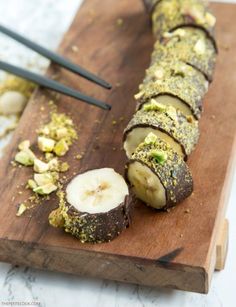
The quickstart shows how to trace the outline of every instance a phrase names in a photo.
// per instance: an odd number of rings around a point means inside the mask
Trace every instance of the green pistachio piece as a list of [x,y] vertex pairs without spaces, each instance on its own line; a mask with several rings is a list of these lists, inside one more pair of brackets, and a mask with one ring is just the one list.
[[52,193],[52,192],[57,190],[57,186],[52,183],[47,183],[49,184],[46,184],[42,186],[40,186],[34,189],[33,191],[38,194],[43,195],[47,195]]
[[49,170],[52,171],[59,171],[60,167],[59,162],[57,158],[54,158],[48,162]]
[[40,174],[34,174],[34,181],[36,182],[38,186],[42,186],[50,183],[54,183],[54,179],[52,175],[50,174],[52,173],[44,173]]
[[203,55],[206,51],[206,47],[205,43],[203,39],[199,39],[196,43],[194,47],[195,52],[200,55]]
[[15,156],[15,161],[25,166],[32,166],[34,164],[35,156],[31,150],[29,149],[24,149],[26,150],[22,150],[18,152]]
[[49,164],[42,161],[38,159],[35,159],[34,162],[34,171],[38,173],[44,173],[48,171],[49,169]]
[[150,132],[147,136],[144,141],[144,143],[148,145],[151,144],[155,144],[157,140],[157,137],[154,133]]
[[172,106],[168,106],[167,110],[166,112],[168,116],[172,119],[177,122],[178,120],[177,112],[176,109]]
[[66,143],[65,139],[62,139],[58,142],[57,142],[54,148],[54,151],[57,156],[64,156],[67,152],[69,149],[67,142]]
[[216,21],[215,15],[214,17],[211,13],[207,12],[205,15],[205,19],[208,25],[212,27],[215,25]]
[[135,100],[138,100],[143,97],[144,93],[145,92],[141,91],[140,92],[134,95]]
[[68,129],[65,127],[64,127],[57,129],[56,134],[57,141],[58,140],[59,140],[63,138],[68,136],[69,132],[68,134]]
[[49,152],[53,151],[54,145],[55,147],[55,142],[54,140],[43,136],[39,136],[38,139],[38,146],[41,151],[45,152]]
[[20,216],[27,210],[27,206],[23,203],[21,203],[16,214],[16,216]]
[[21,150],[29,149],[30,145],[30,141],[29,140],[25,140],[23,141],[18,145],[18,149]]
[[159,150],[154,150],[156,149],[152,150],[151,150],[150,154],[155,160],[155,161],[161,165],[163,165],[167,159],[167,157],[168,157],[166,152]]
[[54,157],[53,153],[49,152],[46,152],[45,154],[45,158],[47,162],[48,162],[54,158]]
[[27,183],[30,189],[31,187],[32,190],[37,187],[37,185],[35,181],[31,179],[29,179]]
[[167,107],[164,105],[160,103],[155,101],[155,99],[151,99],[151,102],[146,104],[144,104],[143,109],[146,111],[158,111],[162,112],[166,111]]

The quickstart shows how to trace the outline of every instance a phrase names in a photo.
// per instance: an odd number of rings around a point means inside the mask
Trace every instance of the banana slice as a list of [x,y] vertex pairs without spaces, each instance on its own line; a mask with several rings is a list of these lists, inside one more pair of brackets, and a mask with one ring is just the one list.
[[193,180],[189,168],[180,156],[170,148],[172,147],[152,133],[150,133],[145,139],[144,143],[141,143],[133,154],[131,160],[128,162],[126,170],[126,178],[130,185],[132,190],[136,196],[148,205],[156,209],[167,209],[181,202],[191,194],[193,190]]
[[196,27],[202,29],[208,36],[212,41],[216,50],[217,50],[216,42],[214,36],[214,28],[216,19],[209,10],[208,1],[190,0],[167,0],[161,1],[155,6],[152,15],[153,32],[159,40],[165,32],[170,32],[176,29],[181,28],[188,26]]
[[202,108],[202,100],[208,89],[209,84],[206,80],[202,73],[197,70],[191,66],[181,61],[169,59],[166,59],[161,62],[154,64],[147,69],[145,78],[143,82],[139,87],[140,90],[138,94],[135,95],[135,99],[138,101],[139,107],[148,100],[152,98],[155,98],[161,95],[168,95],[173,97],[177,97],[182,104],[187,106],[192,114],[198,119],[200,116]]
[[[172,106],[176,109],[180,111],[186,116],[192,116],[193,114],[190,107],[184,102],[180,99],[176,97],[169,95],[168,95],[163,94],[158,96],[154,98],[153,99],[158,103],[159,103],[163,104],[167,106]],[[142,107],[142,103],[141,105],[138,105],[138,108]]]
[[166,142],[182,157],[186,160],[188,156],[194,148],[198,140],[199,135],[198,122],[191,117],[185,117],[182,113],[171,106],[166,106],[155,101],[156,100],[152,100],[148,103],[143,105],[142,109],[135,113],[124,132],[124,148],[129,159],[132,154],[140,143],[144,140],[147,135],[151,132]]
[[168,32],[164,34],[164,38],[160,41],[155,42],[154,51],[152,55],[152,64],[156,63],[161,62],[167,58],[170,58],[180,60],[192,66],[197,69],[204,74],[207,80],[211,82],[213,78],[213,74],[216,61],[216,52],[214,46],[212,42],[208,37],[205,32],[200,29],[187,27],[182,29],[178,29],[172,32]]
[[59,227],[64,227],[65,231],[70,233],[80,239],[81,242],[92,242],[97,243],[110,241],[120,234],[129,225],[130,217],[130,208],[128,195],[129,195],[128,187],[123,177],[110,168],[104,168],[100,169],[94,169],[78,175],[69,183],[63,196],[58,209],[54,210],[49,217],[49,221],[52,226]]

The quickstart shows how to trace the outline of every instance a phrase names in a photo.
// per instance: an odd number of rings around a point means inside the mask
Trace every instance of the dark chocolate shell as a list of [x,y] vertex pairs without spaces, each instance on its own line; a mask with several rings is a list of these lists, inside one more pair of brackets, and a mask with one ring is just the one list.
[[[169,145],[165,142],[160,139],[159,138],[155,144],[147,144],[144,142],[140,144],[132,156],[132,159],[127,163],[126,170],[126,178],[132,189],[133,184],[130,180],[129,175],[129,168],[135,161],[149,168],[155,176],[157,176],[165,190],[166,200],[165,205],[158,209],[167,209],[174,206],[182,201],[188,197],[192,193],[193,189],[193,182],[191,173],[187,165],[179,155],[175,153]],[[167,157],[166,161],[162,164],[157,162],[155,158],[150,154],[154,150],[159,150],[166,153]],[[145,202],[145,198],[141,200]]]
[[152,56],[152,64],[161,62],[167,58],[173,59],[180,60],[192,66],[197,69],[202,73],[203,73],[207,80],[211,82],[213,78],[213,74],[215,66],[216,60],[216,54],[214,46],[211,40],[207,36],[201,29],[193,28],[187,28],[179,29],[171,33],[167,33],[168,35],[161,40],[156,42]]
[[60,206],[49,215],[49,221],[52,226],[57,227],[62,227],[67,232],[78,238],[82,243],[90,242],[91,243],[97,243],[108,242],[112,240],[118,236],[123,230],[129,226],[131,220],[132,200],[131,202],[132,197],[129,195],[125,197],[124,202],[107,212],[93,214],[85,212],[81,212],[64,200],[60,202]]
[[191,26],[203,29],[212,41],[216,50],[217,49],[214,32],[215,18],[210,11],[208,6],[207,1],[202,0],[165,0],[159,2],[155,7],[153,11],[152,16],[153,31],[156,37],[159,39],[163,38],[164,33],[173,31],[181,27]]
[[167,94],[178,98],[186,104],[191,110],[195,118],[199,119],[201,114],[202,108],[202,104],[203,98],[207,91],[208,87],[208,83],[203,75],[199,71],[195,69],[191,66],[181,61],[167,60],[160,63],[154,64],[146,71],[146,76],[143,82],[139,87],[140,91],[135,97],[141,105],[146,102],[150,99],[158,96]]
[[65,231],[70,233],[76,237],[80,239],[81,242],[88,242],[97,243],[108,242],[112,240],[118,236],[123,230],[129,226],[130,222],[130,215],[131,209],[130,198],[131,197],[127,196],[122,204],[107,212],[103,213],[91,214],[87,213],[79,212],[72,206],[69,206],[67,213],[68,217],[65,221],[64,227]]
[[[169,143],[186,161],[188,155],[192,152],[197,142],[199,137],[199,133],[198,122],[192,118],[191,119],[186,117],[179,111],[172,107],[162,106],[165,107],[161,110],[147,110],[147,111],[143,108],[135,113],[124,132],[124,136],[123,141],[125,145],[132,136],[133,133],[138,133],[137,129],[142,128],[142,135],[143,139],[139,140],[136,134],[136,138],[139,142],[136,147],[143,141],[151,129],[154,134],[158,131],[164,133],[163,137],[167,143],[169,139]],[[144,134],[146,129],[146,134]],[[158,137],[162,138],[161,136]]]

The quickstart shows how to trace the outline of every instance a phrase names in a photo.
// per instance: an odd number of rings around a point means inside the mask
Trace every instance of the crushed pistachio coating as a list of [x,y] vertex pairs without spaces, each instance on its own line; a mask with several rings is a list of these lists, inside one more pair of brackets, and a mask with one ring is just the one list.
[[168,157],[166,152],[159,150],[153,149],[155,150],[151,150],[150,153],[150,155],[154,158],[156,162],[162,165],[164,164]]
[[[38,130],[37,146],[39,150],[45,156],[39,158],[30,150],[30,140],[23,140],[18,146],[19,151],[15,157],[15,161],[26,166],[32,166],[33,168],[32,174],[34,179],[29,178],[26,185],[26,188],[31,189],[34,194],[27,199],[31,202],[39,203],[43,196],[48,197],[48,195],[60,188],[65,176],[60,178],[59,174],[69,170],[69,164],[66,162],[62,162],[58,157],[65,155],[74,141],[74,140],[78,138],[73,121],[70,117],[63,113],[58,113],[56,107],[52,101],[48,102],[52,108],[51,117],[49,122]],[[27,210],[33,207],[31,206],[26,206]]]
[[[166,194],[166,206],[161,209],[166,209],[177,204],[182,201],[186,198],[192,193],[193,189],[193,183],[192,176],[188,167],[181,157],[172,150],[171,146],[162,140],[156,137],[156,143],[147,144],[145,141],[139,145],[133,154],[131,160],[128,162],[127,167],[128,168],[130,164],[136,161],[147,166],[153,173],[157,175],[165,190]],[[166,158],[165,162],[161,163],[157,162],[155,156],[152,155],[153,151],[160,151],[164,153]]]
[[50,122],[39,129],[39,135],[42,136],[47,137],[59,142],[59,141],[63,139],[63,143],[65,141],[68,146],[70,146],[74,140],[78,138],[76,130],[75,130],[73,122],[70,117],[63,113],[52,112],[51,114],[51,118]]
[[[132,118],[124,132],[124,135],[127,136],[129,132],[136,128],[141,127],[146,127],[156,129],[161,131],[167,134],[172,137],[175,141],[181,145],[184,157],[186,158],[191,152],[194,148],[197,142],[199,137],[199,133],[198,122],[194,118],[191,123],[182,113],[171,106],[164,106],[165,110],[154,109],[155,105],[155,101],[151,101],[151,102],[144,105],[142,109],[136,112]],[[153,107],[147,110],[147,106]],[[159,109],[159,103],[158,106]]]
[[29,98],[36,87],[36,85],[24,79],[22,79],[18,77],[9,75],[0,85],[0,95],[8,91],[17,91],[21,93],[26,97]]
[[57,194],[59,198],[59,207],[51,212],[49,216],[49,222],[51,226],[56,227],[63,227],[66,232],[70,233],[81,241],[81,243],[87,243],[85,242],[96,243],[108,242],[110,241],[120,234],[121,231],[127,227],[128,227],[130,218],[130,208],[129,201],[130,201],[127,197],[124,202],[117,207],[105,213],[91,214],[84,212],[80,212],[66,202],[65,198],[65,194],[63,191],[59,191]]
[[212,81],[216,60],[216,52],[214,46],[212,42],[207,36],[205,32],[200,29],[187,27],[186,28],[178,29],[172,32],[163,34],[163,40],[155,42],[154,50],[152,54],[152,64],[161,62],[167,58],[171,58],[173,59],[180,60],[192,66],[197,69],[204,74],[208,81]]
[[146,70],[146,75],[143,82],[139,87],[139,94],[135,95],[135,99],[139,101],[141,105],[151,98],[154,98],[160,95],[168,94],[176,97],[183,101],[191,110],[193,114],[196,118],[200,118],[202,107],[202,101],[205,94],[208,88],[208,83],[203,75],[198,71],[191,66],[181,61],[167,59],[159,63],[154,64]]
[[159,40],[165,32],[170,32],[180,27],[189,26],[199,27],[205,31],[211,39],[214,44],[216,49],[216,44],[214,38],[214,28],[216,20],[215,18],[209,10],[207,1],[201,0],[166,0],[158,3],[155,7],[152,14],[153,32]]

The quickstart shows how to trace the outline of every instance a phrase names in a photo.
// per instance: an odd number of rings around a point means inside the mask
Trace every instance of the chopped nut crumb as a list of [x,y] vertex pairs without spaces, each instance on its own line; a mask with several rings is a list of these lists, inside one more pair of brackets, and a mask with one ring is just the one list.
[[122,18],[118,18],[116,22],[117,26],[119,26],[119,27],[123,26],[124,22]]
[[72,51],[76,53],[77,51],[78,53],[79,49],[77,46],[73,45],[72,47]]

